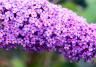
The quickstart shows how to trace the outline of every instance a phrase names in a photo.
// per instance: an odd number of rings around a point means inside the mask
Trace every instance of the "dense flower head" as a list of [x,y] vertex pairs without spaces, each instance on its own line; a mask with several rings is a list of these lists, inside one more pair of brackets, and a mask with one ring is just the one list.
[[0,48],[8,49],[15,48],[18,46],[22,46],[25,50],[35,51],[39,51],[46,50],[50,51],[50,50],[59,52],[65,56],[68,59],[72,61],[78,61],[81,59],[85,59],[83,60],[88,61],[95,57],[96,53],[96,33],[96,29],[94,24],[88,24],[86,20],[82,17],[77,15],[77,14],[66,8],[62,8],[61,6],[50,3],[46,0],[0,0]]

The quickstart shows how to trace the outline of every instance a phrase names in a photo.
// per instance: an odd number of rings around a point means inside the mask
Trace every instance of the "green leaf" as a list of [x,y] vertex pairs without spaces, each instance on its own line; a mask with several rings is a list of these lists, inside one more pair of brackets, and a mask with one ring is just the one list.
[[96,9],[96,0],[86,0],[86,1],[88,5],[87,7],[82,14],[88,21],[89,22],[94,22],[95,24],[96,20],[96,11],[95,13]]
[[70,9],[74,11],[77,11],[77,7],[76,4],[75,4],[71,2],[65,2],[67,3],[62,3],[62,6]]

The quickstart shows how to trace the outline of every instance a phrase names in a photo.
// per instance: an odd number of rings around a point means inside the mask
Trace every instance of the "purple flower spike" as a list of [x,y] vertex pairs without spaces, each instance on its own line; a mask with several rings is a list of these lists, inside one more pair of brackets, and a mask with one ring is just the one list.
[[[87,22],[84,18],[79,16],[75,13],[70,10],[67,9],[57,5],[50,3],[46,0],[0,0],[0,48],[8,49],[15,48],[18,46],[21,46],[25,49],[23,50],[38,51],[46,50],[51,51],[55,51],[59,52],[65,56],[65,57],[71,61],[80,61],[78,60],[83,59],[86,61],[92,60],[92,58],[94,58],[96,54],[96,30],[95,25],[90,25]],[[94,28],[92,27],[94,26]]]

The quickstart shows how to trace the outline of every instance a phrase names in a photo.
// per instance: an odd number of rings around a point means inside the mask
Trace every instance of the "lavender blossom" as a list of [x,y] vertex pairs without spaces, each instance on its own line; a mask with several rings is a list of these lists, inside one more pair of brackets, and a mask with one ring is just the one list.
[[[81,59],[85,59],[83,60],[88,61],[95,57],[96,53],[96,34],[96,30],[95,26],[94,25],[89,25],[86,20],[82,17],[77,15],[77,14],[66,8],[62,8],[61,6],[50,3],[46,0],[0,0],[0,48],[3,48],[8,50],[12,48],[17,48],[17,46],[21,46],[25,49],[23,50],[38,51],[46,50],[51,51],[55,51],[59,52],[65,56],[65,57],[71,61],[78,61]],[[95,27],[93,28],[92,28],[93,26]]]

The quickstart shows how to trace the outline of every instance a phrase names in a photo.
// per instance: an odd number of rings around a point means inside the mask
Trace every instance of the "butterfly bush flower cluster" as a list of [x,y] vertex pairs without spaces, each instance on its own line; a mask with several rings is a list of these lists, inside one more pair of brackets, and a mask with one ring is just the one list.
[[23,50],[38,51],[44,51],[46,50],[51,51],[55,51],[60,53],[64,55],[64,57],[65,57],[71,61],[80,61],[78,60],[83,59],[86,61],[92,60],[92,58],[94,58],[96,54],[96,25],[94,24],[88,24],[86,20],[82,17],[77,15],[77,14],[66,8],[62,8],[61,6],[50,3],[46,0],[0,0],[0,48],[2,48],[8,50],[13,48],[17,48],[17,46],[21,46],[25,49]]

